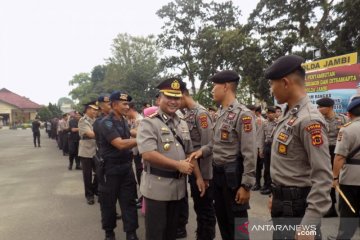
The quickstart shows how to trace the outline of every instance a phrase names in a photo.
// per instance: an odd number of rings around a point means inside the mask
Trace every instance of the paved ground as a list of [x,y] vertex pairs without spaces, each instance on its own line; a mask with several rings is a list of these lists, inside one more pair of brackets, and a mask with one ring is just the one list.
[[[87,205],[84,198],[81,171],[67,171],[68,161],[57,148],[55,142],[47,138],[42,131],[42,148],[33,148],[31,130],[7,130],[1,129],[0,134],[0,239],[23,240],[32,239],[45,240],[98,240],[103,239],[103,233],[101,229],[99,203],[92,206]],[[270,217],[267,208],[267,197],[253,191],[251,203],[252,208],[249,212],[250,219],[257,219],[270,224]],[[325,219],[323,230],[324,235],[337,232],[338,219]],[[189,235],[187,239],[195,239],[194,231],[196,226],[194,213],[191,208],[189,223],[187,227]],[[144,217],[139,213],[139,226],[138,234],[140,239],[144,239]],[[271,239],[271,233],[251,233],[251,239]],[[125,239],[122,229],[122,224],[119,220],[116,231],[117,239]],[[217,239],[221,239],[217,228]]]

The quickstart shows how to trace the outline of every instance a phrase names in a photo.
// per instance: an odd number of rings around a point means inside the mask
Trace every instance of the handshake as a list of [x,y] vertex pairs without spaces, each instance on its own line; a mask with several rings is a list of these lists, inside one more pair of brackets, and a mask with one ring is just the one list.
[[191,153],[189,157],[188,158],[184,160],[180,160],[178,163],[177,170],[181,173],[189,175],[191,175],[193,171],[195,166],[194,167],[193,161],[196,160],[202,156],[202,152],[203,151],[199,150],[198,151]]

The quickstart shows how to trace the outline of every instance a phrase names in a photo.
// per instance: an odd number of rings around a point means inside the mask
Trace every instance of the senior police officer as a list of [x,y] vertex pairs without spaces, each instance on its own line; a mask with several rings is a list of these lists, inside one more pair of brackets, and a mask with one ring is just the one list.
[[[328,130],[327,134],[329,143],[329,150],[331,158],[331,163],[333,167],[333,164],[335,153],[334,152],[338,133],[342,125],[344,125],[348,120],[345,115],[339,114],[334,112],[333,107],[335,103],[333,99],[329,98],[322,98],[316,101],[317,106],[318,104],[318,109],[325,119],[328,124]],[[332,204],[328,212],[323,217],[338,217],[335,207],[336,200],[335,189],[331,187],[330,197],[331,195]]]
[[[215,238],[215,227],[216,223],[215,214],[213,203],[212,176],[213,178],[212,155],[205,158],[201,158],[197,160],[207,190],[204,196],[200,197],[201,194],[197,187],[194,175],[189,175],[189,180],[191,188],[191,193],[194,203],[194,207],[197,217],[197,226],[196,235],[198,240],[210,240]],[[201,105],[195,102],[194,100],[190,95],[185,83],[181,87],[183,96],[181,103],[181,108],[186,109],[186,113],[184,119],[187,123],[189,128],[191,140],[192,140],[194,150],[198,150],[203,146],[208,144],[211,140],[213,136],[212,130],[213,124],[212,118],[208,111]]]
[[[326,122],[317,109],[311,103],[305,91],[305,71],[300,65],[305,61],[301,57],[293,55],[280,57],[265,71],[265,76],[270,82],[272,92],[279,104],[287,103],[287,107],[274,132],[271,153],[271,176],[273,184],[272,195],[271,215],[274,225],[290,224],[310,227],[316,225],[317,239],[320,235],[320,219],[327,211],[332,203],[329,195],[332,181],[330,158],[328,147],[328,141],[326,133]],[[297,233],[297,239],[309,238],[309,236],[304,236],[301,228],[298,232],[292,231],[273,231],[273,239],[293,239]]]
[[116,203],[119,199],[123,222],[123,227],[127,240],[137,240],[136,230],[138,227],[138,218],[136,204],[136,183],[134,173],[132,169],[131,149],[136,145],[136,139],[130,139],[130,132],[126,118],[126,115],[129,108],[129,102],[133,99],[128,94],[118,91],[114,91],[110,97],[112,111],[108,116],[104,117],[100,124],[100,156],[104,159],[105,175],[105,179],[103,183],[103,189],[100,193],[101,210],[102,220],[102,227],[105,231],[105,240],[111,240],[115,239],[114,229],[116,226]]
[[191,163],[186,159],[186,154],[192,153],[192,145],[189,130],[185,121],[180,119],[176,113],[180,106],[182,93],[180,87],[182,83],[181,79],[177,78],[170,78],[161,82],[157,87],[160,91],[158,112],[144,119],[140,123],[137,138],[138,147],[144,161],[144,170],[141,181],[140,190],[145,199],[146,209],[145,221],[146,237],[147,240],[172,240],[176,238],[176,232],[181,201],[185,197],[186,183],[186,179],[183,174],[191,174],[194,170],[197,180],[197,184],[202,196],[205,192],[205,186],[198,167],[197,162]]
[[262,152],[264,153],[264,185],[262,189],[260,189],[260,193],[264,195],[270,194],[271,192],[271,179],[270,172],[271,152],[271,148],[273,140],[273,136],[272,135],[273,131],[277,124],[275,120],[276,116],[276,109],[273,107],[269,106],[267,109],[267,120],[264,121],[263,128],[263,133],[262,131],[263,137],[262,136],[263,142],[263,148]]
[[[221,107],[218,112],[218,116],[214,128],[214,137],[210,143],[191,155],[191,159],[198,159],[202,156],[207,157],[213,153],[213,177],[215,208],[217,218],[222,238],[225,239],[234,239],[235,235],[235,218],[239,218],[237,223],[246,226],[248,216],[247,209],[249,209],[250,190],[255,181],[255,168],[257,153],[256,136],[254,116],[252,112],[236,100],[236,91],[239,80],[238,74],[235,71],[225,70],[214,75],[209,80],[213,82],[212,94],[214,99]],[[236,237],[242,239],[248,239],[247,233],[236,232]]]
[[333,183],[334,187],[339,186],[342,191],[356,212],[354,214],[341,196],[339,199],[340,223],[337,238],[329,237],[329,239],[351,239],[353,236],[359,224],[360,208],[360,178],[359,174],[360,170],[360,98],[354,98],[350,103],[347,108],[348,113],[350,118],[350,122],[346,124],[340,129],[335,150],[335,156],[333,173],[334,181]]
[[85,196],[89,205],[93,205],[95,203],[94,199],[94,195],[97,194],[97,180],[95,176],[93,179],[93,172],[95,172],[95,167],[94,158],[96,151],[95,134],[93,130],[93,124],[97,115],[98,108],[95,101],[93,101],[86,104],[85,103],[84,116],[79,120],[78,124],[80,140],[79,143],[79,150],[78,155],[81,161],[83,176],[84,186],[85,192]]

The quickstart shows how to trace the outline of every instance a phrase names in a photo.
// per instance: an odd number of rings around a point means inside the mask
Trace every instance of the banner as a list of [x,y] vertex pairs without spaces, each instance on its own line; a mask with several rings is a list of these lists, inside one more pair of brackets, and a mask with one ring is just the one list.
[[360,96],[360,63],[351,65],[329,68],[314,72],[307,72],[306,77],[305,84],[306,90],[312,102],[316,105],[316,101],[321,98],[326,97],[332,98],[335,102],[334,108],[335,112],[342,113],[346,113],[346,109],[351,98],[356,95]]
[[321,70],[321,69],[337,67],[342,66],[353,64],[357,64],[357,52],[353,53],[338,56],[330,58],[323,59],[316,61],[306,63],[302,64],[302,67],[307,71],[305,72],[314,71]]

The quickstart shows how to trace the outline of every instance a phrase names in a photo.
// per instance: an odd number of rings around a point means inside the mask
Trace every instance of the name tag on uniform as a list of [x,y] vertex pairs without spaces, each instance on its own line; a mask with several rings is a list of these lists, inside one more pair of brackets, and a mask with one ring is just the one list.
[[279,141],[286,142],[288,140],[289,136],[289,135],[283,132],[280,132],[280,133],[277,138]]
[[235,120],[234,119],[236,115],[237,114],[233,112],[229,112],[228,117],[227,115],[227,119],[231,120]]

